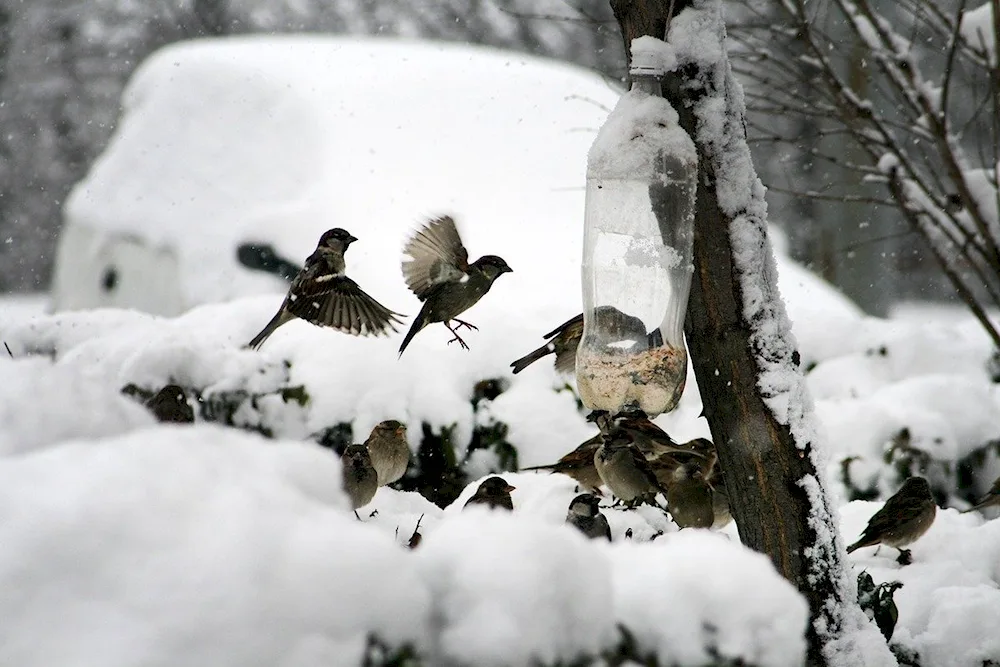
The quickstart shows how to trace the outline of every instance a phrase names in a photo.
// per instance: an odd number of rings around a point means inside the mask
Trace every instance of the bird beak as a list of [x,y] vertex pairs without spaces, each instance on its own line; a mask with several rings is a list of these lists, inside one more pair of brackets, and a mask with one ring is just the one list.
[[512,492],[510,491],[516,490],[516,487],[512,487],[514,486],[508,484],[506,490],[508,492]]
[[400,436],[405,435],[406,431],[406,427],[404,426],[399,426],[395,431],[395,435]]
[[352,235],[349,235],[346,244],[349,245],[354,242],[358,240],[357,238]]
[[511,272],[512,274],[513,270],[508,266],[506,266],[502,272],[503,273]]

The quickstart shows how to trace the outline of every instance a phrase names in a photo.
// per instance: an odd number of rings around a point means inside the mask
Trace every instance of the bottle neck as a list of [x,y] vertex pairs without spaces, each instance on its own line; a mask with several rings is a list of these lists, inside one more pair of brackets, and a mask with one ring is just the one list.
[[632,73],[632,81],[631,90],[644,92],[651,95],[662,96],[662,87],[658,76],[645,73]]

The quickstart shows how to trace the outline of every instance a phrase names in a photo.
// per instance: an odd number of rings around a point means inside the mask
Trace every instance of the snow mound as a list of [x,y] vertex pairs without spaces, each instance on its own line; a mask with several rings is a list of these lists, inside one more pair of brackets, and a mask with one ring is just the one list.
[[425,635],[430,597],[411,560],[384,535],[356,521],[345,509],[346,500],[339,488],[339,462],[325,450],[293,442],[271,442],[230,430],[204,426],[147,429],[100,441],[78,441],[0,461],[0,584],[6,592],[0,605],[0,663],[25,666],[58,664],[271,666],[278,665],[358,664],[371,632],[391,643],[413,643]]
[[419,551],[419,561],[436,600],[436,615],[442,625],[440,650],[446,661],[486,666],[568,663],[581,656],[596,653],[610,644],[615,636],[612,611],[608,603],[612,593],[608,559],[573,529],[520,518],[501,511],[475,508],[456,514],[425,540]]
[[806,648],[804,634],[808,619],[807,605],[797,591],[775,571],[767,558],[721,536],[700,530],[684,530],[675,535],[645,544],[616,543],[610,554],[615,585],[615,606],[617,619],[633,632],[640,645],[655,652],[660,664],[696,665],[712,663],[720,658],[763,667],[791,667],[803,664]]
[[[896,649],[919,657],[920,664],[947,667],[980,667],[988,661],[1000,661],[1000,639],[996,632],[1000,612],[1000,520],[986,521],[976,513],[962,514],[952,509],[939,509],[934,523],[925,535],[909,547],[914,563],[902,567],[895,561],[898,551],[887,547],[862,549],[849,556],[857,571],[867,570],[876,582],[897,581],[904,585],[893,595],[900,616],[891,642]],[[854,501],[841,509],[841,527],[845,538],[849,543],[858,537],[871,516],[883,503]]]

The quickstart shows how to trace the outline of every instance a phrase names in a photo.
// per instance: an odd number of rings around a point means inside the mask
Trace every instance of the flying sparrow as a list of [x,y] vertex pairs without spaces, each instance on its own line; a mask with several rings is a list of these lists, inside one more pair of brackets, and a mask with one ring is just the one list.
[[387,328],[396,331],[395,324],[401,324],[400,315],[386,308],[362,290],[355,281],[345,275],[346,266],[344,256],[348,246],[357,239],[341,228],[335,228],[324,233],[320,239],[316,249],[306,260],[304,265],[292,282],[287,295],[278,312],[259,334],[247,345],[257,350],[277,328],[298,317],[318,326],[328,327],[354,335],[385,335]]
[[936,516],[936,506],[927,480],[921,477],[909,477],[895,494],[888,499],[882,508],[872,516],[859,540],[847,548],[848,554],[860,548],[882,544],[898,549],[900,553],[898,560],[901,564],[907,564],[911,561],[910,552],[901,548],[914,542],[930,528]]
[[599,498],[594,495],[585,493],[577,496],[572,500],[569,506],[566,522],[580,530],[587,537],[593,539],[606,538],[609,542],[611,538],[610,528],[606,518],[599,510]]
[[484,505],[491,508],[500,508],[513,511],[513,504],[510,492],[516,489],[499,476],[492,476],[482,482],[475,493],[466,503],[464,507],[467,508],[471,505]]
[[632,440],[624,431],[620,430],[612,435],[602,435],[602,443],[595,454],[595,467],[601,479],[615,496],[631,507],[644,502],[656,505],[654,501],[657,492],[667,492],[654,475],[646,459],[638,448],[632,444]]
[[343,486],[351,501],[352,508],[357,516],[357,509],[371,502],[378,488],[378,478],[367,447],[362,444],[353,444],[346,448],[341,458],[343,479]]
[[1000,476],[994,482],[989,491],[981,498],[977,504],[970,508],[962,512],[964,513],[984,509],[993,506],[1000,505]]
[[463,245],[454,221],[449,215],[430,220],[404,245],[404,254],[411,258],[403,261],[402,270],[407,285],[424,304],[402,342],[399,352],[400,356],[417,332],[433,323],[442,322],[454,336],[448,343],[457,341],[465,349],[469,348],[449,322],[472,329],[477,327],[457,317],[478,302],[490,289],[493,283],[499,276],[512,270],[502,258],[494,255],[485,255],[469,264],[467,250]]
[[552,331],[542,336],[548,341],[542,346],[510,364],[515,375],[531,364],[550,354],[555,354],[555,367],[558,372],[565,374],[573,374],[575,370],[576,353],[583,331],[583,315],[580,314],[564,323]]
[[410,458],[410,450],[406,439],[407,427],[397,420],[387,420],[381,422],[374,427],[365,443],[369,451],[372,463],[378,475],[378,486],[384,486],[398,480],[405,474]]
[[188,403],[184,390],[176,384],[168,384],[161,389],[144,404],[153,414],[159,422],[172,423],[194,423],[194,411]]
[[575,449],[562,457],[555,464],[522,468],[521,471],[546,470],[564,474],[574,479],[583,487],[588,490],[597,491],[601,485],[602,481],[596,470],[594,458],[596,452],[602,442],[601,436],[597,435],[581,444]]

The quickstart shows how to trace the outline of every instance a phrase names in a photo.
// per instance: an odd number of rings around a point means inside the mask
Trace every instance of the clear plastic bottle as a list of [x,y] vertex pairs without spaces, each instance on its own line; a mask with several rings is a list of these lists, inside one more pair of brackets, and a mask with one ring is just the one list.
[[607,120],[590,151],[588,162],[583,265],[584,333],[577,353],[576,376],[581,399],[588,408],[616,413],[638,409],[651,416],[674,409],[683,391],[687,372],[687,353],[682,335],[693,269],[692,250],[698,157],[693,142],[678,124],[676,111],[660,95],[661,70],[654,55],[633,52],[632,85]]

